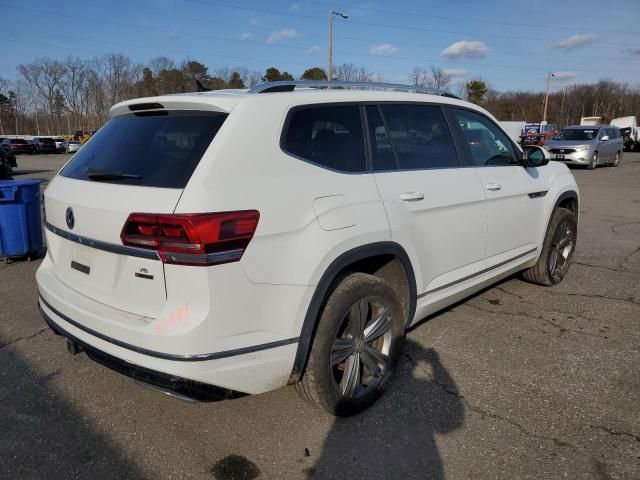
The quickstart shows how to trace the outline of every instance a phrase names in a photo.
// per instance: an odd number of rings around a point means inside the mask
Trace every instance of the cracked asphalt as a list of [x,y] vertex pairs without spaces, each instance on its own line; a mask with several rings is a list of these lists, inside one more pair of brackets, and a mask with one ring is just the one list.
[[[353,418],[336,420],[304,404],[292,388],[220,403],[187,404],[142,387],[82,356],[67,355],[64,341],[47,329],[37,310],[34,274],[40,261],[0,264],[0,478],[15,478],[284,479],[312,478],[449,479],[639,479],[640,467],[640,154],[626,154],[620,167],[573,171],[581,190],[579,237],[573,264],[564,283],[548,289],[511,278],[421,323],[408,334],[406,351],[391,390],[369,411]],[[67,156],[20,157],[18,178],[50,178]]]

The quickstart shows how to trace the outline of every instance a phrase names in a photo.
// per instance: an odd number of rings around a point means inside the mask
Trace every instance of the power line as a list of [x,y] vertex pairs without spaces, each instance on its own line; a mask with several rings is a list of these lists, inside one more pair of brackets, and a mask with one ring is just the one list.
[[[395,25],[361,21],[350,18],[349,23],[354,24],[383,28],[441,33],[461,35],[468,35],[527,40],[539,41],[540,37],[534,37],[480,33],[475,33],[455,30],[451,31],[447,30],[442,30],[420,27],[415,27],[404,25]],[[245,11],[249,11],[279,16],[285,16],[310,19],[324,20],[324,17],[289,12],[277,11],[237,5],[233,5],[217,2],[207,2],[203,0],[183,0],[183,1],[196,4],[226,8]],[[618,45],[628,45],[628,42],[610,42],[600,41],[599,44]]]
[[[247,43],[272,47],[302,50],[308,50],[310,46],[298,46],[282,44],[267,44],[263,42],[254,40],[234,38],[195,32],[180,32],[181,35],[190,36],[195,36],[239,43]],[[74,14],[74,18],[84,20],[90,22],[111,24],[117,26],[136,29],[136,30],[143,29],[164,32],[166,27],[155,27],[144,25],[129,24],[111,20],[102,19],[98,20],[94,17],[80,16]],[[6,7],[27,11],[34,11],[64,18],[68,18],[66,14],[54,11],[44,11],[41,9],[31,9],[20,6],[15,6],[11,5]],[[353,40],[367,42],[376,40],[359,37],[336,35],[336,38],[348,39]],[[611,57],[589,56],[572,56],[572,59],[586,58],[601,59],[611,59]],[[229,8],[265,12],[266,10],[235,6],[229,6]],[[403,57],[395,56],[392,58],[402,58],[402,59],[422,62],[425,59],[413,57]],[[281,14],[300,16],[307,18],[315,18],[320,19],[320,17],[313,17],[285,12]],[[215,5],[208,2],[203,2],[200,0],[184,0],[195,3],[201,3],[207,5]],[[421,48],[439,50],[439,47],[431,47],[420,45]],[[496,51],[494,50],[495,53],[501,53],[514,56],[519,54]],[[355,55],[364,56],[370,56],[362,53],[352,53]],[[325,33],[314,33],[312,34],[324,37]],[[640,61],[640,57],[636,59],[631,59],[631,61]],[[410,41],[409,45],[419,45]],[[625,72],[628,70],[621,70],[617,72]],[[513,63],[512,66],[520,66]],[[216,5],[225,5],[216,3]],[[352,54],[349,52],[341,52],[346,53]],[[280,13],[272,13],[276,15]]]
[[[537,70],[544,69],[561,70],[574,67],[567,65],[563,65],[556,68],[553,64],[538,65],[524,64],[475,62],[456,61],[455,66],[481,66],[500,68],[521,68]],[[208,38],[212,38],[224,42],[248,43],[267,47],[300,50],[308,50],[308,47],[280,44],[268,44],[254,40],[245,40],[210,34],[194,32],[181,32],[181,35]],[[116,26],[135,29],[144,29],[161,32],[165,32],[165,27],[138,25],[103,19],[98,20],[92,17],[74,15],[74,19],[85,20],[91,22],[112,24]],[[427,59],[423,57],[416,57],[395,55],[382,57],[371,53],[340,51],[336,51],[336,54],[354,56],[381,58],[396,61],[400,60],[424,63]],[[623,70],[574,68],[578,71],[583,72],[612,73],[629,73],[628,69]],[[222,57],[264,62],[264,59],[225,55],[218,55]],[[67,18],[65,14],[52,11],[44,11],[38,8],[38,12]],[[276,62],[298,65],[307,65],[300,62]],[[6,7],[30,11],[26,8],[15,6]],[[196,2],[199,0],[187,0]],[[26,40],[21,43],[28,43]]]
[[[400,16],[413,17],[411,18],[419,17],[433,19],[452,20],[458,22],[477,22],[477,19],[460,16],[446,16],[430,13],[408,12],[395,9],[387,9],[367,6],[362,8],[354,7],[357,9],[378,12]],[[545,25],[541,25],[550,29],[564,28],[574,28],[583,30],[619,33],[637,35],[638,31],[625,31],[614,29],[605,29],[597,27],[588,27],[580,23],[572,25],[568,25],[565,23],[550,24],[545,17]],[[502,21],[488,20],[482,20],[482,24],[490,24],[539,29],[539,26],[532,26],[531,24]],[[321,2],[307,1],[303,1],[298,3],[322,6],[326,6],[326,4]]]

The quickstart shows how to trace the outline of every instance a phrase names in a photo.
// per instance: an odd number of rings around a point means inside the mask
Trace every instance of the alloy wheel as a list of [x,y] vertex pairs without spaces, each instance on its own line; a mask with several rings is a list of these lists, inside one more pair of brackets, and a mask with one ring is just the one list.
[[366,297],[359,300],[349,309],[336,333],[332,346],[330,364],[335,385],[342,395],[347,398],[357,398],[365,395],[382,381],[389,371],[389,354],[393,338],[391,311],[380,297]]
[[574,246],[573,233],[568,222],[564,220],[556,230],[551,247],[549,259],[549,273],[550,277],[555,278],[562,277],[568,268],[571,254]]

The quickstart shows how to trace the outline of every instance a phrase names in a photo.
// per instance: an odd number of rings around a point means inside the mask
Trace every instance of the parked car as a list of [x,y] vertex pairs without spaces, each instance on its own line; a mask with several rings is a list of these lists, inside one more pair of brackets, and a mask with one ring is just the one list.
[[60,137],[61,138],[54,138],[53,141],[55,142],[57,153],[65,153],[65,149],[63,145],[63,144],[66,140],[64,138]]
[[2,155],[2,156],[12,168],[16,168],[17,167],[17,163],[16,156],[9,146],[2,144],[0,144],[0,151]]
[[245,92],[171,95],[125,101],[111,108],[110,119],[52,180],[45,191],[47,254],[36,274],[41,312],[52,330],[66,338],[70,353],[85,352],[100,363],[171,394],[196,398],[231,398],[238,394],[255,394],[295,383],[305,399],[338,415],[354,414],[372,404],[387,387],[400,357],[405,330],[427,316],[518,271],[535,284],[552,285],[562,281],[570,265],[577,238],[578,188],[571,172],[539,146],[523,152],[485,109],[445,94],[410,93],[415,87],[363,84],[320,81],[267,83]]
[[32,140],[33,145],[35,145],[37,152],[42,154],[49,153],[57,153],[57,148],[55,142],[52,138],[38,137],[34,137]]
[[17,139],[5,138],[1,144],[9,147],[14,154],[34,154],[36,151],[36,147],[28,141],[24,139]]
[[623,149],[623,140],[620,130],[616,127],[609,125],[597,125],[593,126],[572,126],[561,129],[545,146],[551,154],[552,159],[575,165],[586,165],[590,169],[594,169],[599,165],[618,166],[622,159]]
[[64,152],[68,153],[68,154],[77,152],[81,147],[82,145],[80,142],[76,141],[65,141],[67,142],[63,142],[62,147],[64,150]]
[[9,150],[3,147],[0,147],[0,179],[12,179],[12,170],[15,166],[15,155]]

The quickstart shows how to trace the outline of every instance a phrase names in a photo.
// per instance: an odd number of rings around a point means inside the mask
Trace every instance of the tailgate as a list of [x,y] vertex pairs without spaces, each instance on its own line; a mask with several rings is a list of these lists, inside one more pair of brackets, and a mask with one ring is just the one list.
[[60,280],[79,293],[115,308],[147,317],[155,317],[163,310],[166,300],[163,265],[155,251],[124,247],[120,239],[120,233],[130,213],[137,212],[172,213],[179,199],[183,189],[165,188],[148,188],[78,180],[56,176],[45,191],[46,233],[48,253],[55,266],[54,273]]

